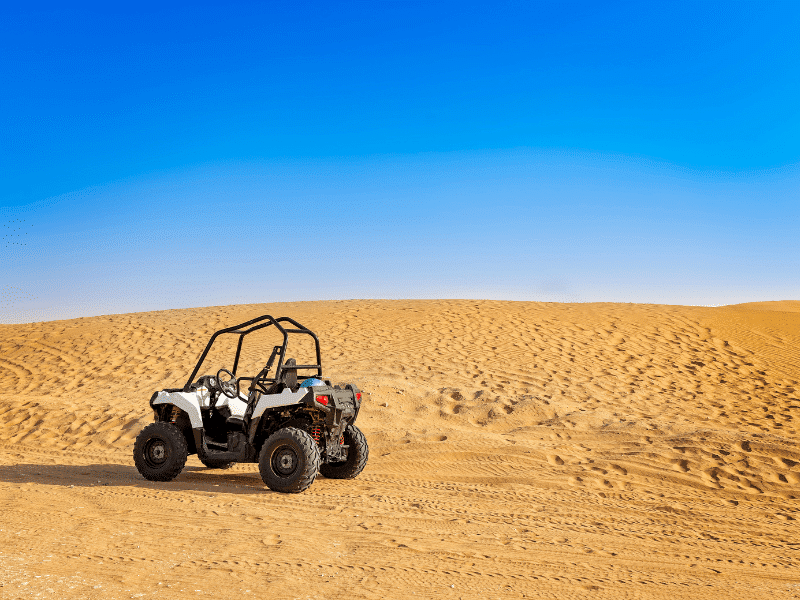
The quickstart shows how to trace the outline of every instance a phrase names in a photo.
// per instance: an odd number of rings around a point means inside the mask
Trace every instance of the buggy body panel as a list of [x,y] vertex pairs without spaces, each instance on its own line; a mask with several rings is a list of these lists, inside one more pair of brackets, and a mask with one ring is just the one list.
[[267,409],[282,407],[299,404],[310,392],[310,388],[302,388],[296,392],[292,392],[287,387],[281,393],[269,395],[263,395],[259,398],[253,411],[252,418],[255,419],[260,418]]
[[[171,404],[176,406],[187,413],[193,428],[202,428],[203,424],[201,411],[210,408],[212,395],[207,388],[199,388],[192,392],[175,391],[160,391],[151,402],[151,407],[155,408],[155,405]],[[241,395],[237,398],[232,399],[221,394],[216,403],[216,408],[228,407],[230,414],[243,418],[247,407],[247,399]]]
[[194,392],[159,392],[157,396],[151,401],[151,407],[155,408],[156,405],[174,405],[186,413],[193,429],[202,428],[203,426],[200,404]]

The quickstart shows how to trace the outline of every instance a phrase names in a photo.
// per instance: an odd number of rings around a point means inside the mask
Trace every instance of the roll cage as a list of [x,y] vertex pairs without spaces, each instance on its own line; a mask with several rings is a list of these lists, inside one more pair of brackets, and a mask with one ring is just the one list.
[[[242,381],[253,381],[252,386],[259,388],[262,393],[267,393],[266,386],[282,380],[285,371],[305,369],[317,369],[316,378],[322,378],[321,358],[319,340],[313,332],[293,319],[286,317],[281,317],[276,319],[269,315],[264,315],[234,326],[215,331],[200,357],[194,370],[183,388],[183,392],[188,392],[217,337],[223,334],[234,334],[239,336],[235,357],[231,372],[235,377],[245,336],[256,331],[272,326],[276,327],[283,335],[283,344],[274,346],[266,365],[256,377],[245,377],[237,378],[237,384]],[[284,364],[289,333],[310,335],[314,339],[316,355],[316,364]],[[278,361],[274,377],[267,377],[276,357]],[[289,323],[294,327],[286,328],[280,323]]]

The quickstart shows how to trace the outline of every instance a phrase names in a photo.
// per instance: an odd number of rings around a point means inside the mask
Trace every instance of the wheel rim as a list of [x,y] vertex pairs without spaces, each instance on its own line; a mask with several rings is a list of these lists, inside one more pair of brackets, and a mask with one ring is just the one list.
[[143,454],[147,465],[152,468],[157,468],[161,466],[167,461],[169,453],[168,447],[165,441],[159,438],[155,438],[148,441],[145,445]]
[[294,449],[288,446],[284,446],[277,449],[273,456],[272,461],[273,469],[279,476],[286,477],[290,476],[297,470],[299,463],[299,459],[297,454]]

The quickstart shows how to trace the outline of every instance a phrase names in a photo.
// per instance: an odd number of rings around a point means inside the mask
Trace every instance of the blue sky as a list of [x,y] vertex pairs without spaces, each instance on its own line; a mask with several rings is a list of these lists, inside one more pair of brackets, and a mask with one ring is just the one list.
[[123,6],[81,3],[0,8],[0,210],[4,243],[0,257],[0,322],[233,303],[344,298],[417,298],[458,297],[574,301],[620,301],[711,304],[800,297],[800,5],[793,3],[386,2],[328,3],[134,4]]

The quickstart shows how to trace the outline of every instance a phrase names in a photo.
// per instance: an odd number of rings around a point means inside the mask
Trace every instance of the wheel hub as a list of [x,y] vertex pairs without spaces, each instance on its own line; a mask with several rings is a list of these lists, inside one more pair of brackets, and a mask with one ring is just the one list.
[[156,465],[163,463],[166,459],[167,451],[164,441],[160,440],[154,440],[148,445],[147,452],[148,463],[149,462]]
[[298,462],[296,453],[290,448],[282,448],[276,453],[274,461],[275,470],[282,475],[289,475],[295,471]]

